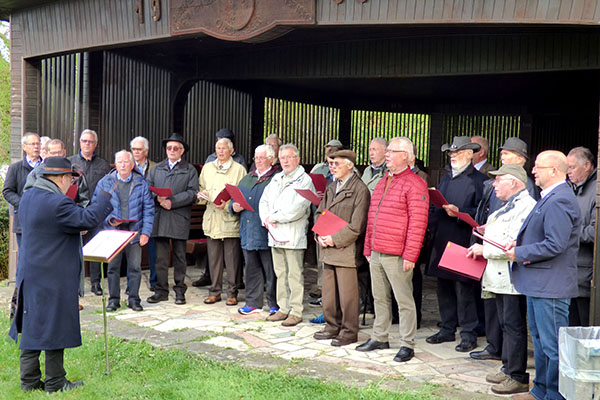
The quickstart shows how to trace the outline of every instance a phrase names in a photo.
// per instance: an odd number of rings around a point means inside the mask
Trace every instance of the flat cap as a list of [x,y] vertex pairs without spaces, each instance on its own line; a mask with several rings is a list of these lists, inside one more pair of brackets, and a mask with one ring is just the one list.
[[330,158],[344,158],[350,160],[355,165],[356,161],[357,156],[355,152],[351,150],[338,150],[329,155]]
[[523,167],[519,165],[513,164],[506,164],[502,165],[500,169],[493,171],[491,171],[488,173],[495,176],[510,175],[516,178],[526,184],[528,179],[527,174]]

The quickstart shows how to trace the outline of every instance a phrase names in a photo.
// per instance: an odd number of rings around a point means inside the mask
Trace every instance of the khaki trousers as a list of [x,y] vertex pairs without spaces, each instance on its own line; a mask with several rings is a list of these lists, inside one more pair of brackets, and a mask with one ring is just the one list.
[[372,251],[370,264],[372,291],[374,299],[375,317],[372,338],[380,342],[387,342],[392,319],[392,305],[390,289],[392,289],[398,305],[399,319],[400,347],[414,348],[414,340],[417,328],[416,311],[413,295],[412,279],[413,271],[403,272],[403,259],[399,256],[386,254]]
[[274,271],[277,278],[277,302],[282,313],[289,314],[302,318],[303,306],[304,285],[303,280],[303,267],[304,249],[287,249],[272,247],[272,254]]
[[332,334],[336,334],[338,338],[342,338],[356,340],[359,328],[358,325],[359,305],[357,272],[356,268],[350,267],[333,266],[325,263],[323,270],[322,302],[324,317],[326,324],[325,331]]

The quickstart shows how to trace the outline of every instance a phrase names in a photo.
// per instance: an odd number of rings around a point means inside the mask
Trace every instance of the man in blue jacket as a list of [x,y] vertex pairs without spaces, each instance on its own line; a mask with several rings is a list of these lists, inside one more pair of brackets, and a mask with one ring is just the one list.
[[568,163],[565,155],[557,151],[546,151],[539,154],[532,170],[536,185],[542,189],[541,198],[523,223],[516,240],[506,252],[507,256],[515,262],[512,267],[511,278],[516,290],[527,296],[527,306],[530,332],[533,340],[536,375],[532,392],[514,397],[520,399],[563,399],[558,390],[558,334],[559,328],[569,324],[569,309],[570,299],[578,296],[577,273],[577,259],[581,220],[581,213],[573,191],[566,182]]
[[108,265],[109,302],[106,311],[114,311],[120,307],[120,268],[123,253],[126,254],[129,283],[128,307],[135,311],[142,311],[143,309],[140,303],[139,290],[141,279],[141,247],[146,245],[152,233],[154,214],[154,204],[147,184],[140,172],[136,169],[132,153],[122,150],[115,154],[115,169],[99,181],[92,202],[94,202],[99,192],[112,190],[111,203],[114,211],[103,221],[102,229],[117,229],[131,231],[135,231],[139,233],[126,247],[123,252],[118,254]]

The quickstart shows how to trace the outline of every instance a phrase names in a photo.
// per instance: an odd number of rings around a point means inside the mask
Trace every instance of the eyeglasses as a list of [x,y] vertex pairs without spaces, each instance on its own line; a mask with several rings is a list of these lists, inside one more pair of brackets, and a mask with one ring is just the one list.
[[35,142],[31,143],[26,143],[27,146],[38,147],[42,146],[41,145],[41,143],[39,142]]
[[80,142],[83,144],[93,144],[97,142],[94,140],[88,140],[80,139]]
[[166,147],[167,151],[177,151],[183,148],[179,146],[168,146]]
[[143,148],[133,148],[132,146],[131,151],[134,152],[140,152],[146,150]]
[[550,168],[556,168],[553,166],[540,166],[534,165],[532,169],[533,170],[545,169]]
[[281,156],[280,159],[281,160],[293,159],[299,157],[295,155],[291,155],[289,156]]
[[252,159],[255,161],[264,161],[268,159],[267,157],[256,157],[256,156]]
[[328,162],[329,166],[333,166],[338,167],[344,163],[342,163],[338,161],[331,161],[333,162]]
[[402,150],[396,150],[390,149],[386,149],[385,152],[385,154],[395,153],[406,152],[408,151]]

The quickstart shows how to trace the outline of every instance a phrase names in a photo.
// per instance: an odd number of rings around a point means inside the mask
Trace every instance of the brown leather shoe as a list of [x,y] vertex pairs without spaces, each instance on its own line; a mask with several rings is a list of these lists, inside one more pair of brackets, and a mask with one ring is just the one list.
[[297,316],[293,315],[290,314],[282,323],[282,326],[294,326],[302,322],[302,318]]
[[337,337],[337,334],[331,333],[324,330],[322,330],[315,333],[314,332],[313,338],[317,340],[324,340],[333,339]]
[[288,314],[284,314],[284,313],[278,310],[277,312],[273,314],[268,316],[265,320],[273,322],[277,321],[281,321],[285,320],[288,316]]
[[512,399],[515,400],[536,400],[536,398],[528,392],[529,393],[518,394],[513,396]]
[[237,298],[235,297],[229,297],[231,298],[227,298],[226,303],[227,306],[234,306],[238,304]]
[[205,297],[204,303],[207,304],[213,304],[221,301],[221,296],[219,295],[217,296],[210,296],[206,298]]
[[337,347],[344,346],[357,342],[357,340],[355,337],[354,339],[350,338],[341,337],[336,337],[336,338],[332,340],[331,345]]

